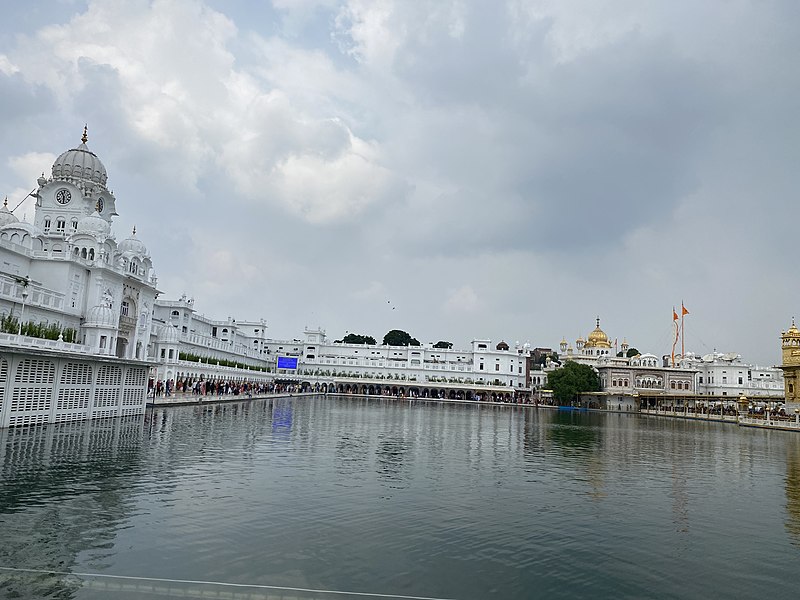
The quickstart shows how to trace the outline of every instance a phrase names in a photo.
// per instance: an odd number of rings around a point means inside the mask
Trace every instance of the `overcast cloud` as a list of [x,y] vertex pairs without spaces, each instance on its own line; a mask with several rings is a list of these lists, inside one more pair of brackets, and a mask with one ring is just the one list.
[[[552,347],[592,330],[597,315],[609,336],[655,354],[669,353],[672,306],[687,303],[687,349],[733,351],[763,365],[779,362],[779,334],[800,311],[796,263],[800,150],[799,106],[800,2],[782,1],[615,1],[292,0],[154,0],[57,1],[6,5],[0,29],[0,191],[15,207],[59,153],[78,144],[84,123],[89,125],[89,147],[104,160],[117,201],[116,236],[123,239],[134,225],[152,255],[165,297],[194,296],[198,311],[217,318],[266,319],[272,338],[300,338],[304,326],[322,325],[334,339],[349,331],[381,337],[391,328],[405,329],[422,341],[452,340],[459,348],[478,336]],[[28,201],[16,213],[34,214]]]

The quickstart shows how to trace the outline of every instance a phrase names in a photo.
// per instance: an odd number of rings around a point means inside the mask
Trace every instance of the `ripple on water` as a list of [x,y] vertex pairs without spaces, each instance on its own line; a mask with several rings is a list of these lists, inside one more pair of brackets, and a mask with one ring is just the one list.
[[[800,436],[738,430],[728,425],[640,418],[634,415],[563,414],[547,410],[396,402],[391,400],[317,397],[156,410],[144,420],[78,424],[0,433],[0,525],[3,529],[0,562],[8,565],[166,577],[448,597],[463,600],[491,598],[621,598],[758,597],[767,589],[772,598],[794,598],[786,573],[800,566]],[[82,598],[82,593],[66,588],[45,593]],[[33,597],[46,588],[21,589]]]

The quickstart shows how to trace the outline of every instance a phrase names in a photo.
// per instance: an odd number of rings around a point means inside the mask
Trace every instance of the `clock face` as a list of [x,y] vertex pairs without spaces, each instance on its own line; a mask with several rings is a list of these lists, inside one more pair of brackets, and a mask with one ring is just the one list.
[[62,205],[65,205],[69,203],[71,199],[71,192],[66,189],[59,189],[56,194],[56,202]]
[[98,213],[102,213],[104,208],[104,202],[102,198],[99,198],[97,202],[97,209]]

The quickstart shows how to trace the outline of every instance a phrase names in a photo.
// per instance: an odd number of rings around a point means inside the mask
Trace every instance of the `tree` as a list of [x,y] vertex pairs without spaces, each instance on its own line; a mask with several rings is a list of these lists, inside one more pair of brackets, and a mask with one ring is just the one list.
[[548,375],[548,386],[553,392],[554,398],[562,405],[566,405],[577,399],[580,393],[600,391],[599,377],[592,367],[569,360],[563,367],[556,370]]
[[376,345],[376,340],[371,336],[349,333],[343,338],[342,342],[348,344],[357,344]]
[[[626,357],[630,358],[639,355],[640,353],[636,348],[630,347],[625,354]],[[623,352],[621,351],[617,353],[617,357],[621,357],[623,356]]]
[[442,349],[452,349],[453,345],[451,342],[445,341],[439,341],[435,344],[434,344],[433,348]]
[[395,329],[388,332],[383,339],[383,344],[393,346],[420,346],[420,342],[414,338],[413,338],[405,331]]

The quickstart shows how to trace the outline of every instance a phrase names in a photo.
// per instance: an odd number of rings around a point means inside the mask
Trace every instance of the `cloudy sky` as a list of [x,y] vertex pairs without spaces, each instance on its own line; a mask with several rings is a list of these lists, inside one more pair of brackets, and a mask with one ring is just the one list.
[[[165,297],[194,296],[198,311],[217,318],[267,319],[272,338],[300,337],[305,326],[322,325],[334,339],[349,331],[381,336],[397,327],[424,341],[451,340],[460,348],[476,337],[554,347],[591,331],[596,315],[612,340],[625,338],[642,351],[670,353],[672,306],[687,303],[687,351],[738,351],[746,359],[767,365],[779,361],[779,334],[800,311],[798,272],[800,205],[800,1],[467,0],[56,0],[4,3],[0,34],[0,192],[16,207],[59,153],[77,145],[85,122],[89,128],[89,147],[104,161],[120,215],[113,226],[119,240],[134,226],[150,250]],[[16,212],[33,216],[32,207],[25,201]]]

